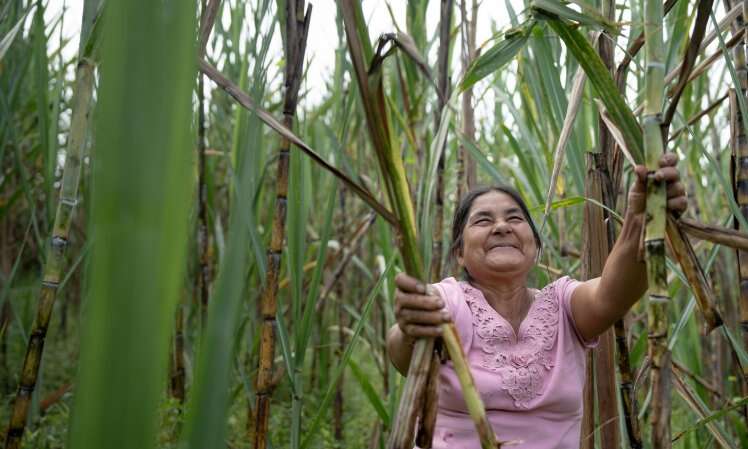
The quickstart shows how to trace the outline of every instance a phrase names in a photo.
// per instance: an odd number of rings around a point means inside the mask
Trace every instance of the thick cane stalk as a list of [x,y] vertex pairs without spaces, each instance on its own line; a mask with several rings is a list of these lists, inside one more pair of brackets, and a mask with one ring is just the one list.
[[[390,127],[384,95],[381,68],[381,58],[377,61],[378,65],[369,68],[365,61],[370,60],[373,53],[368,36],[364,27],[359,3],[349,0],[340,3],[351,58],[371,140],[375,149],[387,194],[398,220],[398,245],[407,273],[425,280],[426,274],[417,243],[416,221],[402,159]],[[409,449],[413,447],[415,423],[417,419],[433,353],[434,339],[422,339],[416,342],[397,414],[394,420],[388,444],[390,448]],[[462,391],[472,418],[476,424],[482,449],[496,448],[498,444],[485,414],[485,409],[472,381],[472,377],[462,352],[454,326],[444,324],[442,329],[445,342],[461,383]]]
[[[733,179],[736,200],[744,217],[748,218],[748,139],[741,110],[738,106],[736,98],[731,98],[731,108],[734,112],[730,115],[735,119],[730,121],[733,125],[733,140],[732,147],[734,164]],[[743,30],[745,42],[741,45],[737,45],[733,53],[735,67],[738,77],[740,91],[735,95],[740,95],[748,101],[748,64],[746,60],[745,48],[748,44],[748,37],[745,36],[748,13],[748,1],[743,0],[743,14],[736,19],[736,26]],[[748,251],[738,251],[738,264],[740,281],[739,320],[743,336],[744,347],[748,347]],[[742,368],[744,389],[748,390],[748,364],[744,364]],[[735,227],[739,227],[736,220]]]
[[[668,326],[667,311],[668,296],[665,258],[666,195],[664,182],[656,180],[651,173],[647,181],[647,189],[645,243],[648,284],[648,329],[649,347],[648,351],[651,362],[652,408],[651,416],[652,434],[652,445],[654,449],[671,448],[670,433],[670,355],[667,345]],[[663,8],[661,0],[647,0],[645,4],[644,17],[645,45],[645,86],[646,92],[642,122],[644,150],[647,168],[652,173],[659,168],[658,162],[664,151],[661,129],[665,70],[663,52],[662,24],[663,20]]]
[[[617,420],[618,412],[618,396],[616,390],[615,359],[615,333],[614,329],[609,329],[600,336],[599,346],[595,349],[595,376],[598,404],[598,420],[601,424],[600,439],[602,449],[617,449],[620,444],[620,433],[619,426],[614,424]],[[615,209],[615,199],[612,193],[614,189],[611,183],[609,161],[615,160],[611,156],[614,150],[614,140],[601,118],[599,118],[599,145],[600,151],[593,160],[597,174],[601,199],[610,209]],[[614,55],[615,36],[606,33],[598,42],[598,49],[601,59],[612,75],[615,66]],[[603,221],[598,226],[604,226],[607,245],[604,248],[606,258],[615,241],[615,228],[607,211],[603,211]],[[615,0],[606,0],[601,3],[602,16],[611,21],[615,21]],[[602,264],[598,267],[601,275],[604,264],[604,259]]]
[[65,265],[65,254],[68,243],[69,232],[78,198],[78,192],[81,170],[81,163],[88,130],[94,83],[94,62],[85,55],[86,42],[85,38],[92,24],[87,22],[96,11],[96,1],[87,1],[84,6],[83,21],[83,32],[81,36],[80,57],[76,70],[71,122],[59,199],[53,230],[47,249],[37,312],[30,335],[21,371],[20,379],[11,414],[5,445],[6,449],[19,449],[25,427],[32,396],[39,374],[45,340],[59,285]]
[[[440,93],[436,113],[434,117],[434,139],[438,139],[441,118],[449,92],[449,62],[450,36],[453,8],[453,0],[441,0],[441,9],[438,57],[438,74],[437,87]],[[423,403],[423,409],[420,414],[422,418],[418,429],[416,443],[423,449],[431,449],[437,414],[438,398],[438,382],[439,364],[437,356],[433,356],[428,374]],[[445,162],[444,147],[439,152],[436,176],[435,208],[431,268],[431,279],[436,282],[442,278],[443,225],[444,221],[444,166]],[[445,140],[442,146],[446,146]]]
[[[197,106],[198,110],[197,125],[197,151],[198,171],[197,194],[197,248],[198,258],[197,269],[193,281],[193,298],[199,306],[200,314],[200,326],[203,331],[207,319],[209,272],[207,210],[207,189],[205,183],[205,176],[206,162],[205,158],[206,142],[204,79],[204,74],[199,72],[197,79]],[[180,302],[177,308],[175,319],[175,327],[172,351],[170,383],[170,394],[180,402],[184,403],[185,393],[184,317],[183,306]],[[201,11],[204,16],[207,12],[206,5],[206,0],[201,0]],[[203,42],[207,42],[207,34],[204,40],[201,36],[200,47],[204,51]]]
[[[587,358],[587,376],[584,393],[584,414],[582,424],[582,435],[581,449],[593,449],[595,445],[594,431],[595,425],[594,390],[598,391],[597,397],[602,400],[609,399],[600,397],[604,394],[610,394],[609,390],[601,387],[600,382],[608,379],[611,367],[607,365],[612,362],[612,348],[609,344],[607,331],[600,343],[604,344],[600,350],[591,351]],[[600,276],[610,250],[608,242],[607,232],[602,209],[588,202],[584,209],[584,230],[582,269],[582,278],[586,280]],[[603,199],[603,168],[606,163],[602,153],[587,153],[587,170],[585,186],[585,197],[594,199],[602,204]],[[592,371],[593,364],[598,368]],[[602,406],[600,408],[602,420]]]
[[[267,443],[270,399],[274,385],[273,361],[275,352],[275,336],[277,297],[282,251],[284,238],[287,203],[290,141],[282,136],[278,154],[276,181],[276,196],[270,244],[267,251],[267,268],[264,286],[261,296],[261,311],[260,344],[254,415],[255,419],[254,423],[249,423],[254,449],[266,449]],[[287,1],[286,20],[286,51],[285,91],[283,115],[283,123],[286,128],[292,129],[302,74],[308,28],[311,15],[311,6],[304,12],[304,0]]]

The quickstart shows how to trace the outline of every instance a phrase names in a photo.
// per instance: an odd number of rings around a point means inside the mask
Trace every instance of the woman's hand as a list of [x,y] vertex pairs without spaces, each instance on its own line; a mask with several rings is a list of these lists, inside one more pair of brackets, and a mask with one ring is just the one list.
[[[654,178],[659,181],[666,181],[667,191],[667,210],[678,217],[687,210],[687,198],[683,184],[680,181],[680,176],[676,166],[679,157],[674,153],[664,153],[660,159],[659,164],[659,168],[654,174]],[[647,168],[643,165],[636,165],[634,169],[636,177],[634,184],[630,190],[628,208],[629,212],[637,215],[645,212],[646,204],[646,183],[648,172]]]
[[451,321],[449,313],[444,307],[444,301],[432,287],[425,285],[416,279],[404,273],[400,273],[394,278],[397,288],[395,296],[395,315],[399,329],[410,343],[420,337],[436,337],[441,335],[441,324]]
[[441,325],[451,320],[449,313],[444,307],[444,301],[432,287],[425,285],[416,279],[401,272],[394,278],[397,288],[395,296],[395,316],[398,324],[393,325],[387,335],[387,350],[392,363],[401,374],[407,375],[413,348],[416,338],[423,337],[437,337],[441,335]]

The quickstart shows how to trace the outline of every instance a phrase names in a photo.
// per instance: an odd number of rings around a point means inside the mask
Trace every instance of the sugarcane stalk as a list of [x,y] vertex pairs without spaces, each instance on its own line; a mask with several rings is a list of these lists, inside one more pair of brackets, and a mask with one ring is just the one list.
[[198,143],[197,147],[198,155],[198,177],[197,194],[198,206],[197,216],[198,220],[197,233],[198,267],[198,272],[195,278],[195,288],[198,294],[201,330],[207,321],[207,313],[211,272],[209,246],[209,239],[207,201],[206,168],[206,130],[204,104],[204,74],[199,72],[197,89],[198,105]]
[[[58,205],[51,237],[47,247],[37,312],[30,334],[20,375],[20,379],[12,409],[5,445],[5,449],[19,449],[21,442],[33,394],[39,374],[45,340],[65,263],[65,255],[68,244],[69,233],[77,202],[82,160],[89,122],[94,82],[94,62],[84,54],[85,32],[81,38],[80,58],[77,64],[70,130],[67,145]],[[88,1],[84,5],[84,21],[97,6]]]
[[438,397],[439,373],[441,366],[438,350],[435,348],[436,355],[432,356],[425,388],[423,404],[420,416],[422,417],[420,421],[416,436],[416,445],[421,449],[431,449],[433,444],[433,439],[438,411]]
[[[615,345],[615,360],[620,377],[619,387],[621,398],[621,404],[628,442],[631,449],[639,449],[643,447],[634,385],[626,334],[625,319],[621,318],[614,323],[613,330]],[[622,165],[621,150],[610,139],[610,134],[605,126],[601,123],[601,135],[609,139],[602,147],[609,156],[605,158],[613,165],[608,167],[607,178],[607,189],[604,193],[604,204],[613,209],[617,201],[617,193],[620,189],[621,173]],[[606,211],[607,231],[609,247],[613,246],[616,233],[613,217]],[[603,128],[607,131],[602,133]],[[612,151],[613,156],[609,157]]]
[[[629,67],[634,58],[643,47],[645,42],[645,33],[643,30],[632,42],[631,44],[624,53],[624,56],[616,71],[615,81],[620,91],[624,91],[626,86],[626,79]],[[676,4],[678,0],[666,0],[664,7],[664,15],[668,14]]]
[[616,349],[616,358],[620,376],[620,386],[622,406],[628,439],[631,449],[642,449],[642,439],[638,416],[638,409],[636,399],[634,392],[634,382],[631,366],[628,347],[626,339],[626,330],[624,320],[618,320],[614,326]]
[[[11,313],[10,302],[7,297],[0,308],[0,367],[2,378],[0,378],[0,389],[5,393],[10,394],[11,389],[10,384],[10,369],[8,363],[7,328],[11,318]],[[4,226],[4,231],[7,231],[8,226]]]
[[[733,147],[735,162],[735,178],[734,182],[737,202],[743,216],[748,218],[748,138],[744,124],[745,122],[742,116],[743,111],[734,104],[736,137]],[[748,30],[745,26],[748,22],[748,0],[743,0],[742,4],[743,8],[742,15],[737,19],[737,25],[742,28],[745,41],[742,48],[736,48],[734,55],[734,62],[740,85],[740,91],[739,95],[748,100],[748,61],[746,61],[745,47],[748,46]],[[740,280],[740,296],[739,305],[740,327],[742,332],[744,347],[748,348],[748,251],[738,251],[738,260]],[[743,392],[748,394],[748,364],[743,364],[742,368],[743,380]],[[745,415],[748,416],[748,407],[743,409]]]
[[[610,413],[617,415],[617,409],[615,389],[615,371],[613,360],[612,334],[608,331],[601,336],[600,345],[587,356],[587,376],[584,393],[584,410],[581,448],[595,448],[595,440],[592,435],[595,427],[595,417],[594,397],[598,399],[599,422],[606,422],[611,418]],[[582,269],[582,278],[586,280],[600,276],[610,250],[610,238],[607,234],[608,230],[605,223],[604,210],[590,203],[584,207],[584,230]],[[604,202],[604,185],[607,169],[607,156],[602,151],[587,154],[587,169],[585,187],[585,197],[594,199],[600,203]],[[601,434],[604,447],[614,438],[617,443],[618,435],[617,431],[610,432],[603,427]],[[601,138],[601,146],[606,142]],[[594,363],[594,375],[591,367]]]
[[[444,110],[449,91],[449,58],[450,36],[453,8],[453,0],[441,0],[441,9],[438,57],[438,74],[437,87],[439,91],[437,108],[434,117],[434,139],[438,136],[442,114]],[[431,449],[436,422],[438,402],[438,384],[439,364],[437,356],[432,356],[432,360],[429,368],[420,420],[416,438],[416,443],[423,449]],[[444,147],[438,151],[439,157],[437,164],[434,221],[432,246],[431,279],[435,281],[442,280],[442,263],[444,207],[444,168],[445,162]],[[445,141],[442,146],[447,146]]]
[[[601,273],[609,251],[608,242],[602,208],[597,207],[590,203],[584,206],[584,219],[582,271],[582,278],[586,280],[598,277]],[[584,449],[594,449],[595,445],[594,431],[595,425],[595,390],[600,397],[600,391],[596,383],[596,377],[607,377],[606,365],[601,372],[598,358],[606,356],[595,350],[590,350],[587,355],[586,362],[586,378],[583,396],[582,440],[580,447]],[[587,153],[587,170],[585,182],[585,197],[594,199],[599,202],[603,202],[600,162],[604,162],[602,154],[598,153]]]
[[594,449],[595,445],[594,433],[595,423],[594,409],[595,405],[594,372],[594,351],[588,350],[585,355],[585,382],[582,393],[583,413],[580,428],[580,449]]
[[[603,423],[616,423],[618,414],[618,397],[616,389],[615,358],[614,352],[615,338],[613,329],[608,329],[600,337],[599,343],[595,350],[595,377],[598,402],[598,422]],[[595,168],[593,180],[596,185],[594,192],[608,208],[615,209],[615,200],[611,183],[609,164],[614,148],[614,140],[600,116],[599,121],[599,153],[592,155],[592,164]],[[598,258],[602,263],[594,266],[597,275],[601,275],[604,263],[615,241],[615,227],[607,211],[603,210],[594,219],[598,222],[592,226],[601,227],[600,240],[605,235],[605,245],[600,248],[603,257]],[[615,66],[614,55],[615,36],[605,33],[598,41],[598,52],[605,66],[612,75]],[[603,424],[600,430],[601,449],[617,449],[620,444],[620,431],[618,425]],[[615,0],[603,0],[601,4],[601,15],[611,21],[615,21]]]
[[[255,449],[265,449],[267,445],[270,399],[275,385],[274,380],[273,362],[275,351],[275,334],[278,288],[282,251],[285,234],[285,225],[287,206],[288,180],[291,141],[283,136],[279,146],[276,178],[276,196],[270,244],[267,251],[267,268],[264,286],[261,295],[261,309],[260,342],[255,405],[254,410],[249,412],[247,416],[254,416],[254,422],[248,423],[249,431]],[[304,0],[286,2],[286,46],[285,50],[287,62],[284,79],[285,94],[283,112],[283,124],[287,128],[292,130],[298,97],[298,93],[303,72],[303,64],[308,30],[311,13],[311,4],[304,15]]]
[[[476,47],[477,17],[479,4],[476,0],[472,1],[470,18],[468,16],[466,6],[467,0],[461,0],[460,5],[462,25],[461,37],[462,45],[462,69],[464,74],[477,56]],[[468,191],[475,187],[477,183],[476,175],[477,169],[475,160],[469,154],[463,143],[460,143],[458,154],[458,174],[457,199],[462,198],[464,192]],[[463,91],[461,98],[462,131],[465,139],[475,140],[475,123],[473,101],[473,87],[471,86]]]
[[[463,396],[470,415],[473,417],[480,440],[482,449],[499,448],[502,446],[501,442],[497,441],[492,428],[486,419],[482,420],[476,420],[475,418],[481,415],[485,416],[485,410],[483,402],[474,384],[470,369],[465,358],[461,357],[462,358],[452,359],[455,371],[462,387]],[[453,323],[444,324],[442,328],[448,328],[450,332],[444,332],[443,337],[444,342],[449,354],[458,354],[462,352],[462,347],[459,336]]]
[[[344,377],[344,372],[342,372],[336,385],[336,389],[333,404],[333,436],[335,440],[341,444],[343,443],[343,417],[344,397],[343,393]],[[335,289],[337,300],[336,308],[337,310],[338,334],[338,347],[336,351],[338,358],[338,364],[342,363],[343,348],[345,348],[346,342],[345,329],[346,315],[343,305],[344,301],[344,288],[345,282],[337,282]],[[347,214],[345,196],[345,189],[340,189],[339,194],[340,217],[338,220],[337,226],[338,235],[341,235],[340,247],[342,252],[344,242],[342,241],[342,237],[345,233],[347,224],[346,222]],[[340,272],[340,276],[344,277],[344,272]]]
[[[197,125],[197,153],[198,171],[197,194],[197,245],[198,261],[193,283],[193,298],[196,298],[200,313],[200,327],[202,331],[207,321],[208,289],[210,274],[208,248],[207,205],[205,178],[206,158],[205,154],[206,146],[204,75],[199,72],[197,76],[197,106],[198,110]],[[175,327],[171,361],[170,390],[171,395],[178,400],[180,404],[184,404],[185,394],[184,317],[183,305],[179,304],[175,314]],[[209,27],[205,35],[200,37],[200,49],[204,52],[210,30]],[[208,15],[206,0],[201,0],[201,14]],[[208,26],[204,19],[200,28]]]
[[[422,280],[426,277],[422,259],[418,250],[415,217],[402,159],[390,128],[384,95],[380,59],[378,66],[368,67],[364,57],[372,50],[367,35],[358,31],[363,22],[360,5],[351,0],[345,0],[339,4],[343,17],[348,45],[370,137],[375,149],[387,194],[397,217],[398,246],[407,272]],[[415,424],[418,417],[433,352],[434,339],[417,339],[413,352],[400,403],[387,446],[394,449],[411,449],[413,445]],[[475,387],[461,347],[457,341],[458,337],[453,325],[444,324],[441,328],[451,358],[454,364],[471,417],[475,422],[483,449],[496,448],[498,444],[485,414],[485,410]]]
[[[453,0],[441,0],[440,36],[438,54],[438,76],[437,85],[439,92],[437,108],[434,117],[434,139],[438,133],[441,118],[449,93],[449,59],[450,37],[453,7]],[[445,158],[443,148],[439,152],[439,160],[437,165],[436,180],[435,211],[433,234],[433,246],[431,266],[431,279],[435,281],[441,280],[442,276],[443,221],[444,189],[444,172]]]
[[175,325],[172,349],[171,351],[172,355],[170,366],[171,373],[170,378],[170,386],[169,390],[171,395],[182,405],[185,399],[185,368],[184,345],[184,313],[182,304],[178,304],[175,315]]
[[653,174],[659,167],[659,162],[664,150],[661,128],[665,67],[663,55],[662,25],[663,21],[663,6],[661,0],[646,0],[644,10],[645,56],[645,100],[642,121],[644,152],[648,172],[645,229],[645,242],[648,289],[648,334],[649,344],[648,353],[651,361],[652,409],[651,415],[652,435],[652,445],[654,449],[666,449],[671,447],[670,434],[670,355],[667,345],[668,326],[667,311],[668,295],[665,256],[666,200],[665,183],[656,179]]
[[[670,249],[675,258],[679,263],[685,275],[692,290],[696,292],[694,296],[699,303],[699,308],[702,312],[705,321],[707,334],[723,324],[722,316],[713,305],[715,302],[715,295],[705,274],[700,265],[693,262],[696,261],[695,253],[683,230],[672,216],[668,216],[667,221],[667,242]],[[705,302],[705,298],[710,300]]]
[[663,136],[667,135],[679,101],[686,87],[690,80],[690,76],[693,70],[696,58],[701,51],[707,24],[714,0],[699,0],[697,7],[697,12],[693,29],[690,39],[681,64],[678,69],[678,82],[673,88],[669,90],[668,95],[671,99],[665,112],[661,125]]
[[[725,378],[723,372],[728,367],[725,356],[725,346],[722,335],[714,333],[706,337],[709,350],[708,360],[710,381],[714,386],[719,398],[723,398],[724,392]],[[726,279],[725,272],[727,266],[725,258],[726,252],[721,250],[716,259],[709,272],[709,279],[714,288],[715,298],[727,298],[724,294],[724,288],[729,288],[730,282]],[[729,304],[735,302],[722,300],[720,305],[724,307]]]

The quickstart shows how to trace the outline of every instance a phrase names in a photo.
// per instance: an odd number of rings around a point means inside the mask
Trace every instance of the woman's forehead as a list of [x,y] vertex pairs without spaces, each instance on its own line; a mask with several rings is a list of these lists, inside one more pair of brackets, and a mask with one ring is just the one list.
[[503,192],[492,190],[477,197],[473,202],[468,215],[473,215],[482,212],[502,212],[521,211],[520,205],[509,195]]

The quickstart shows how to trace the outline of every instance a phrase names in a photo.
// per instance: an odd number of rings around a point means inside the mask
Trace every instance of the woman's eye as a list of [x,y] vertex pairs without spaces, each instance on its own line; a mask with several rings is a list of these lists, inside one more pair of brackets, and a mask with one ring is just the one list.
[[513,216],[509,218],[509,221],[513,221],[518,222],[524,221],[524,219],[522,217],[518,216]]

